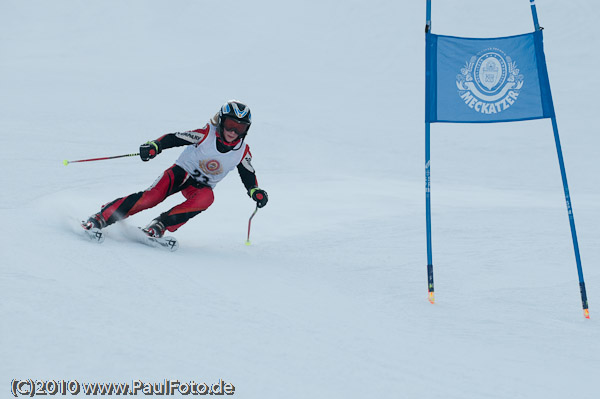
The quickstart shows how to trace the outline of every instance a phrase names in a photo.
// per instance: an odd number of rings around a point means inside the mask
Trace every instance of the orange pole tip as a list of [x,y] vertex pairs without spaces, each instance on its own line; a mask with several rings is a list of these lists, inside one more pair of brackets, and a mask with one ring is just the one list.
[[588,319],[590,319],[589,311],[588,309],[584,309],[584,317]]
[[429,301],[432,305],[433,304],[435,303],[435,299],[434,292],[429,292]]

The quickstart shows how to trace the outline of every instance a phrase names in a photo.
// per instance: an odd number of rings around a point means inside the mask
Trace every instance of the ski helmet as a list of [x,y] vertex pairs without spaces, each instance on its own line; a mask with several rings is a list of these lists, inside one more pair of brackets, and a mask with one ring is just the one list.
[[[218,114],[217,133],[218,141],[223,145],[231,149],[232,149],[245,139],[251,124],[251,115],[250,108],[242,102],[235,100],[230,100],[222,106]],[[227,142],[223,137],[223,131],[227,120],[238,134],[238,138],[232,142]]]

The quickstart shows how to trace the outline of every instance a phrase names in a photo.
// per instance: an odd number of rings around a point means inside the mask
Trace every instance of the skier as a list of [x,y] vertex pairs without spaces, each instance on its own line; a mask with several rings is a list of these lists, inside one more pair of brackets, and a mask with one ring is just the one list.
[[259,188],[254,170],[251,164],[251,155],[248,144],[243,143],[251,124],[251,113],[248,106],[236,100],[230,100],[222,106],[220,110],[203,128],[184,132],[171,133],[141,145],[140,156],[144,162],[154,158],[164,150],[173,147],[186,146],[174,165],[170,167],[147,189],[112,201],[102,206],[100,211],[81,224],[86,231],[95,228],[100,229],[139,212],[157,205],[173,194],[181,192],[186,200],[180,204],[161,214],[142,229],[148,236],[158,238],[163,236],[166,230],[174,232],[190,219],[208,208],[214,202],[213,187],[236,167],[249,196],[262,208],[267,204],[268,198],[267,193]]

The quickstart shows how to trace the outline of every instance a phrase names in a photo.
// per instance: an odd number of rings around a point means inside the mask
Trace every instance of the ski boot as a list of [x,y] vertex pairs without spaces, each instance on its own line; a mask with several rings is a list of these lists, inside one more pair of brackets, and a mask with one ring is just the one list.
[[159,238],[163,237],[164,233],[165,233],[166,229],[163,223],[157,219],[156,219],[152,221],[146,226],[146,227],[142,229],[143,232],[150,237]]
[[87,221],[82,222],[82,227],[86,230],[96,229],[100,229],[105,228],[107,224],[101,213],[97,213],[89,217]]

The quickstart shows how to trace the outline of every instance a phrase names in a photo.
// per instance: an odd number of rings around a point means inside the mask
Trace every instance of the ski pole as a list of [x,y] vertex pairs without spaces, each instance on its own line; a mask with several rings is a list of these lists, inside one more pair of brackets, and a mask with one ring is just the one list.
[[138,153],[132,153],[134,154],[129,154],[113,156],[97,158],[88,159],[76,160],[72,161],[64,160],[63,163],[65,166],[71,163],[85,162],[96,161],[112,159],[127,157],[137,156],[140,154]]
[[248,234],[246,242],[246,245],[251,245],[250,240],[249,241],[250,236],[251,222],[253,217],[254,217],[258,210],[258,203],[254,211],[250,217],[248,223]]

